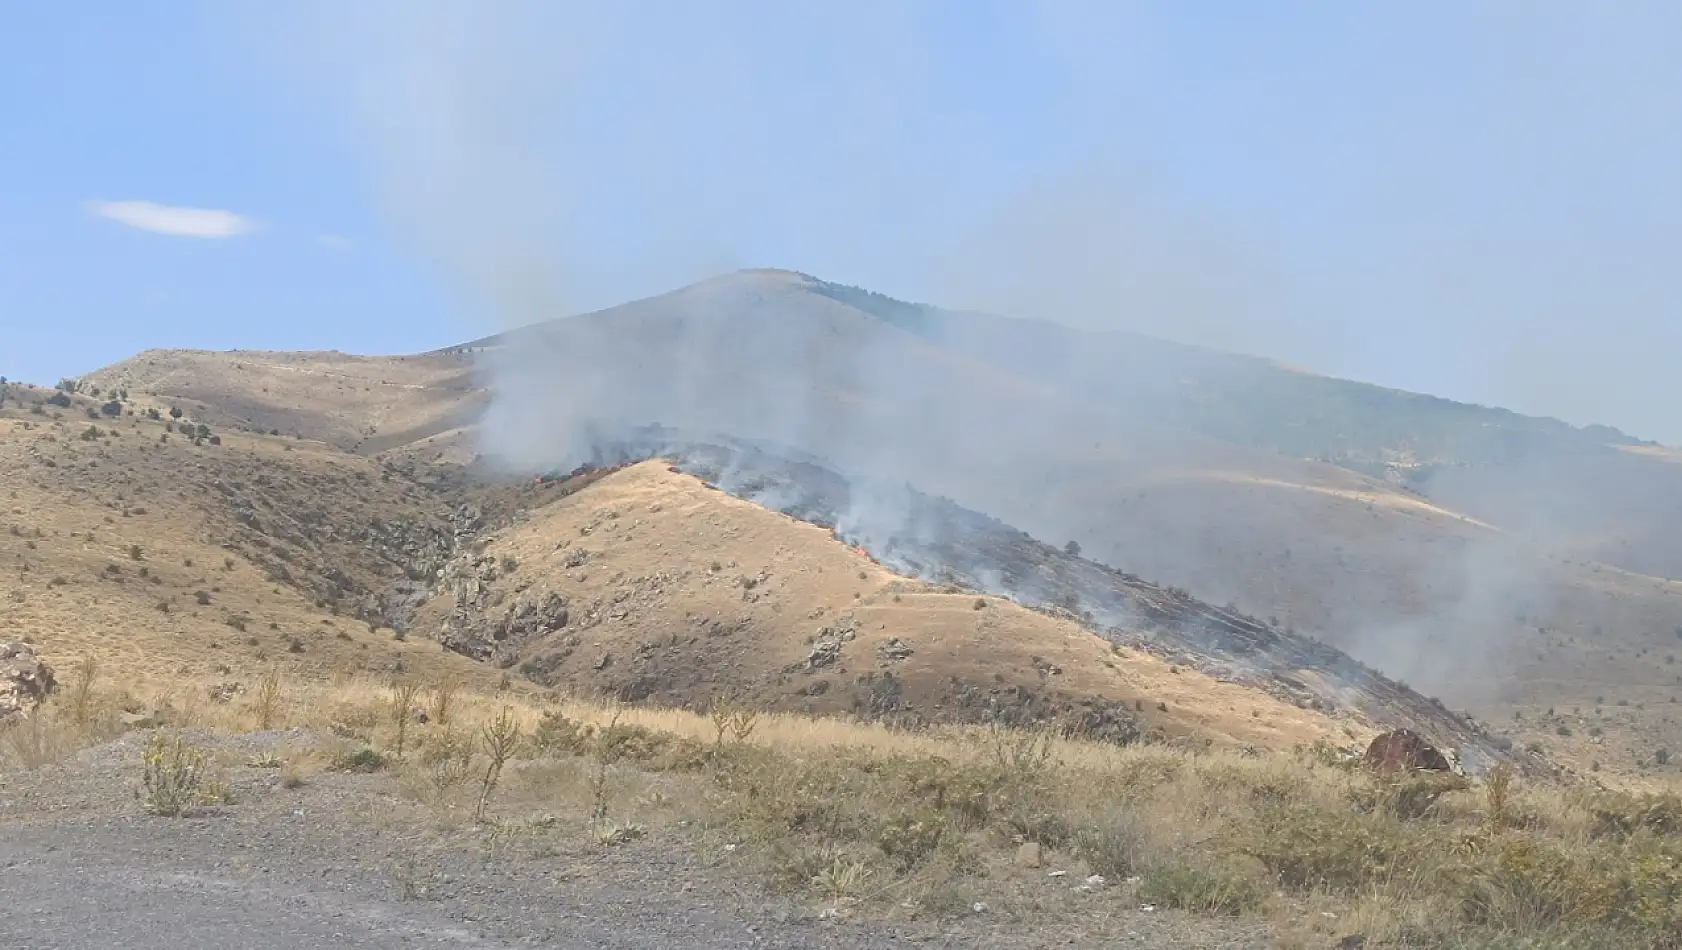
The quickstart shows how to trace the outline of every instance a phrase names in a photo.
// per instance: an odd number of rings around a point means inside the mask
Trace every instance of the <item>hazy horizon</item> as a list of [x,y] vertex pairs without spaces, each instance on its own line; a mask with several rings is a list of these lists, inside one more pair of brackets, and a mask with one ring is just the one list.
[[76,10],[14,6],[0,17],[0,96],[18,134],[0,157],[0,306],[12,316],[0,345],[0,375],[50,383],[155,346],[413,352],[450,345],[543,316],[592,311],[751,264],[794,269],[906,300],[1146,334],[1270,359],[1326,375],[1682,443],[1682,386],[1667,365],[1682,335],[1682,7],[1647,2],[1592,9],[1572,4],[1444,3],[1334,10],[1291,4],[1207,14],[1174,5],[813,3],[796,6],[739,0],[703,9],[574,2],[302,4],[264,10],[178,0],[141,9],[108,1]]
[[[1540,418],[1559,418],[1538,413],[1523,412],[1508,406],[1474,403],[1430,393],[1402,389],[1367,380],[1321,372],[1312,367],[1291,364],[1271,357],[1214,346],[1184,342],[1167,337],[1128,329],[1101,327],[1082,327],[1050,317],[973,309],[967,311],[1018,320],[1039,320],[1086,332],[1131,335],[1168,342],[1216,353],[1265,361],[1286,369],[1362,385],[1446,399],[1461,404],[1518,412],[1522,415]],[[665,296],[686,289],[724,280],[736,275],[758,272],[777,272],[808,277],[824,283],[838,283],[796,268],[749,265],[702,277],[688,283],[650,293],[592,310],[546,317],[537,315],[530,321],[505,328],[498,333],[539,326],[545,323],[604,312],[627,304]],[[469,339],[457,339],[420,350],[398,352],[373,350],[342,351],[354,356],[402,356],[474,345],[497,334]],[[1560,419],[1577,428],[1608,427],[1643,441],[1669,445],[1638,432],[1630,432],[1617,424],[1597,420],[1579,421]],[[950,311],[938,301],[894,299],[904,303]],[[63,377],[33,379],[21,377],[8,377],[17,382],[46,386]],[[334,348],[306,344],[282,350],[288,352],[328,351]],[[258,348],[237,345],[217,352],[251,352]],[[79,373],[64,374],[71,378],[98,370],[109,364],[102,364]],[[174,349],[207,349],[186,343]]]

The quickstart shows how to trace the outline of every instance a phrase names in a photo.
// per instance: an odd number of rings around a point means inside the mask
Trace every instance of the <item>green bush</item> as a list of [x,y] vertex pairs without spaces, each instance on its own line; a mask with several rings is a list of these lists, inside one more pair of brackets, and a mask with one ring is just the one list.
[[364,746],[353,750],[347,751],[335,757],[332,763],[333,770],[355,773],[372,773],[382,770],[387,764],[384,756],[373,748]]
[[1183,865],[1175,865],[1147,872],[1141,878],[1137,897],[1144,903],[1205,914],[1236,915],[1259,907],[1265,892],[1255,881],[1224,870],[1209,870]]
[[893,816],[882,823],[875,833],[875,845],[902,871],[908,871],[927,861],[941,845],[943,840],[950,832],[949,823],[941,816],[931,812],[920,812]]

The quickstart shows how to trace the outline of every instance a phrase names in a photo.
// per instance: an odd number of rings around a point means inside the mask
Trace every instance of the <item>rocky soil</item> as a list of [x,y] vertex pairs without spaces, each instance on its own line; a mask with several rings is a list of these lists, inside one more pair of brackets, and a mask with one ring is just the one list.
[[[607,849],[592,846],[565,820],[524,825],[520,835],[455,820],[404,799],[384,775],[322,774],[301,788],[285,788],[273,769],[232,767],[236,803],[175,820],[144,815],[132,795],[145,733],[84,752],[66,764],[0,776],[0,944],[33,950],[96,948],[281,948],[438,946],[597,948],[693,947],[882,948],[909,946],[1020,949],[1047,947],[1251,948],[1271,945],[1256,926],[1127,909],[1039,921],[1006,921],[982,911],[955,922],[882,923],[854,919],[766,896],[732,852],[658,829],[642,840]],[[267,733],[228,738],[197,737],[228,763],[259,761],[311,738],[297,733]]]

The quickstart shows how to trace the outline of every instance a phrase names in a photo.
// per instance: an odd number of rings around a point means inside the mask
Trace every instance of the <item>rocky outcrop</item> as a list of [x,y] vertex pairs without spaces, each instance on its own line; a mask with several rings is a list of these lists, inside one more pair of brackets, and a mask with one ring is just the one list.
[[0,642],[0,724],[16,716],[26,716],[39,706],[56,688],[54,673],[50,666],[39,659],[30,645],[20,642]]
[[491,586],[504,572],[503,563],[492,557],[481,555],[466,555],[450,562],[441,573],[441,586],[453,595],[454,605],[439,634],[440,642],[448,649],[479,660],[489,660],[511,666],[523,645],[539,637],[566,628],[572,620],[568,599],[557,591],[522,591],[507,601]]
[[1415,733],[1407,729],[1398,729],[1381,734],[1373,739],[1364,755],[1363,762],[1367,767],[1380,772],[1422,771],[1443,772],[1452,771],[1448,760],[1441,752]]

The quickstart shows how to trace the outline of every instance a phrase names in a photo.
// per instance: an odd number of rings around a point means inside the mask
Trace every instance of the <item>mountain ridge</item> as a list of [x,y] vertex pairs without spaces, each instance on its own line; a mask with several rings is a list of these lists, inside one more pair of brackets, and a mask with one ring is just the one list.
[[[1409,439],[1436,431],[1437,444],[1460,450],[1430,415],[1451,401],[1419,396],[1426,422],[1405,415],[1367,433],[1368,445],[1327,441],[1350,417],[1321,411],[1304,435],[1288,423],[1293,405],[1315,409],[1320,386],[1364,395],[1384,391],[1303,374],[1257,359],[1211,355],[1199,377],[1149,355],[1110,359],[1074,332],[1037,319],[990,318],[1002,329],[948,346],[929,338],[963,315],[829,285],[792,272],[744,272],[585,315],[549,321],[480,340],[520,343],[384,358],[294,354],[153,354],[84,377],[83,385],[153,392],[213,424],[293,435],[402,464],[500,462],[503,472],[565,471],[590,458],[591,441],[616,427],[655,422],[764,440],[828,458],[840,470],[900,479],[1058,545],[1076,541],[1091,559],[1313,635],[1396,678],[1490,716],[1584,704],[1616,691],[1633,703],[1666,702],[1675,678],[1651,659],[1674,648],[1682,548],[1663,528],[1669,511],[1682,511],[1682,471],[1657,449],[1601,443],[1599,430],[1574,430],[1565,449],[1547,447],[1554,425],[1433,466]],[[1069,333],[1037,348],[1013,345],[1011,333]],[[1284,382],[1286,397],[1250,389],[1256,374]],[[1026,366],[1000,368],[1001,353],[1026,352]],[[889,312],[900,324],[846,303],[851,298]],[[1184,408],[1181,379],[1203,403]],[[577,408],[602,409],[603,429]],[[1223,374],[1237,358],[1246,375]]]

